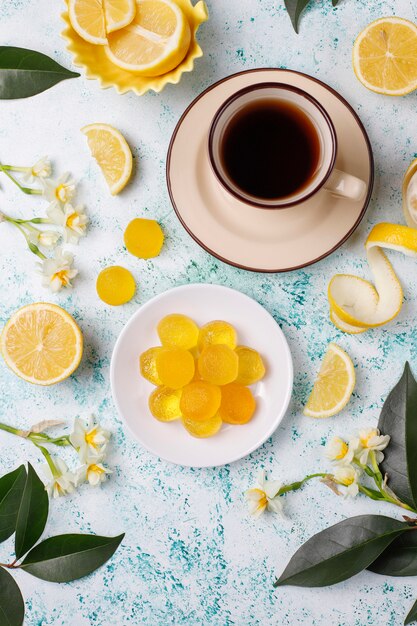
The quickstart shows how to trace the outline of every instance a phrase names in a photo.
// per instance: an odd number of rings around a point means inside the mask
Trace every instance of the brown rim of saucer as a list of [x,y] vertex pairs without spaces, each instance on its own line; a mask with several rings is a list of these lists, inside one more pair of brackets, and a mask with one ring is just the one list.
[[[366,212],[371,198],[374,181],[374,161],[372,149],[368,135],[359,117],[350,104],[333,88],[316,78],[298,71],[278,68],[256,68],[235,73],[215,82],[198,95],[183,112],[175,128],[170,141],[167,153],[166,170],[167,187],[171,202],[178,219],[186,231],[198,245],[215,258],[227,264],[243,270],[260,273],[282,273],[302,269],[320,261],[330,255],[346,242],[360,224]],[[298,75],[315,82],[322,86],[335,96],[351,113],[355,119],[363,135],[368,151],[370,171],[368,190],[361,213],[353,226],[339,242],[329,250],[315,259],[293,267],[274,269],[268,269],[249,267],[225,258],[212,250],[202,242],[198,238],[190,229],[183,219],[177,207],[173,196],[169,174],[173,144],[184,119],[196,103],[207,93],[221,84],[238,76],[265,71],[282,72],[287,72]]]
[[[248,205],[265,210],[277,210],[289,208],[307,200],[320,190],[328,179],[335,165],[337,150],[337,138],[335,129],[330,117],[325,108],[312,96],[300,88],[282,83],[267,81],[269,82],[257,83],[243,88],[233,94],[223,102],[216,112],[210,125],[208,137],[208,148],[210,164],[217,180],[221,184],[223,188],[241,202]],[[222,176],[216,164],[213,152],[213,138],[219,119],[227,108],[236,100],[247,93],[265,88],[278,88],[296,93],[312,103],[322,114],[329,128],[332,139],[332,153],[330,162],[326,172],[322,179],[316,187],[303,197],[297,200],[282,202],[276,205],[272,204],[264,204],[251,197],[250,200],[231,187],[228,183]]]

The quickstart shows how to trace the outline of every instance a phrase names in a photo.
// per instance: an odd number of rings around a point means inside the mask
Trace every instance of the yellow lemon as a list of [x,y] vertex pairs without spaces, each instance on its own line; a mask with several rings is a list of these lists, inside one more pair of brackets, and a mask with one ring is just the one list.
[[353,363],[347,353],[334,343],[330,343],[321,365],[319,373],[310,396],[304,409],[304,415],[316,418],[326,418],[337,414],[344,408],[350,399],[355,385],[355,375]]
[[188,21],[180,7],[171,0],[136,0],[136,13],[132,22],[124,28],[108,35],[108,44],[105,48],[107,56],[117,67],[146,76],[158,76],[166,73],[178,66],[187,54],[191,40],[191,31]]
[[81,331],[73,318],[67,312],[57,305],[46,303],[36,303],[24,307],[15,312],[5,326],[1,336],[1,351],[5,361],[12,371],[21,378],[31,383],[45,386],[61,382],[71,375],[79,365],[83,350],[83,340]]
[[396,17],[388,17],[379,19],[371,23],[360,33],[355,42],[353,50],[353,67],[357,77],[365,87],[378,93],[395,96],[408,94],[417,88],[417,25],[407,20]]
[[80,130],[86,135],[89,147],[93,157],[94,157],[103,173],[112,195],[116,195],[125,187],[131,176],[133,159],[131,151],[124,137],[118,130],[107,124],[95,123],[84,127]]
[[82,38],[90,43],[98,45],[103,45],[107,44],[107,34],[124,27],[131,23],[134,18],[136,10],[135,0],[69,0],[68,8],[70,21],[73,28]]
[[106,32],[109,33],[113,32],[126,26],[132,22],[135,16],[136,10],[136,5],[135,0],[104,0],[103,4],[106,28]]
[[110,266],[101,271],[97,278],[96,287],[97,293],[101,300],[110,305],[114,306],[118,306],[126,303],[132,299],[136,290],[135,280],[129,270],[119,266]]

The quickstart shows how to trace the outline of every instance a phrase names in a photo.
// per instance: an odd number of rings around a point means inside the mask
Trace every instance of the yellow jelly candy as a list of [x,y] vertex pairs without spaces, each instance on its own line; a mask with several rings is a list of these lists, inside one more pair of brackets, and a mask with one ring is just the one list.
[[157,386],[163,384],[158,375],[156,367],[156,355],[164,349],[159,346],[150,348],[140,355],[140,371],[142,376],[147,380],[153,384]]
[[181,416],[180,406],[181,390],[175,390],[162,386],[160,386],[152,392],[149,398],[149,407],[153,416],[160,421],[167,422],[177,419]]
[[101,300],[110,305],[117,306],[126,303],[132,299],[135,293],[136,288],[135,281],[130,271],[120,266],[110,266],[101,271],[98,276],[96,284],[97,293]]
[[231,383],[221,388],[221,405],[219,410],[219,414],[223,422],[236,425],[240,424],[244,424],[250,421],[256,409],[256,402],[249,388],[237,383]]
[[156,354],[156,370],[162,384],[173,389],[178,389],[188,384],[193,378],[195,371],[195,366],[193,357],[189,352],[181,348],[164,348]]
[[200,350],[209,345],[219,344],[223,344],[234,350],[237,343],[237,335],[236,331],[232,325],[224,321],[216,320],[217,321],[212,321],[204,325],[200,330],[199,340],[198,343]]
[[163,346],[180,347],[187,350],[196,347],[199,335],[199,330],[197,325],[192,319],[185,315],[179,314],[170,314],[163,318],[159,323],[157,327],[157,332]]
[[219,388],[204,381],[195,381],[184,387],[180,402],[180,407],[183,417],[192,421],[204,421],[213,417],[217,412],[220,406],[221,398],[221,393]]
[[127,250],[133,255],[140,258],[145,259],[153,258],[158,256],[161,250],[164,240],[164,235],[159,223],[153,220],[142,218],[136,218],[129,223],[124,233],[124,240]]
[[205,438],[210,437],[216,434],[220,429],[222,425],[222,420],[217,413],[216,415],[203,421],[192,420],[192,419],[183,417],[182,420],[183,424],[186,429],[192,436],[200,438]]
[[238,357],[238,374],[236,380],[236,382],[246,386],[256,383],[264,377],[265,373],[265,367],[261,355],[255,350],[245,346],[238,346],[235,351]]
[[238,357],[234,351],[227,346],[222,344],[210,345],[204,348],[198,360],[198,369],[202,379],[216,385],[224,385],[232,382],[236,379],[238,372]]

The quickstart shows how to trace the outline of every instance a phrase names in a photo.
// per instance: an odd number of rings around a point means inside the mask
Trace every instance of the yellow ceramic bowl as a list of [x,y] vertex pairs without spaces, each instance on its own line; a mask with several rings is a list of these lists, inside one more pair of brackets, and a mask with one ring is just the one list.
[[194,66],[194,60],[202,56],[203,52],[197,42],[196,35],[199,26],[208,19],[208,12],[205,2],[201,0],[193,7],[191,0],[175,0],[186,16],[190,25],[192,37],[189,50],[186,56],[179,66],[164,75],[153,77],[140,76],[115,66],[107,57],[103,46],[91,44],[83,39],[75,32],[70,23],[68,12],[63,13],[62,17],[67,25],[61,34],[67,42],[67,49],[72,53],[74,65],[84,68],[87,78],[99,80],[101,87],[105,88],[114,87],[121,95],[131,90],[138,95],[142,95],[150,90],[160,92],[168,83],[177,84],[180,80],[183,73],[192,71]]

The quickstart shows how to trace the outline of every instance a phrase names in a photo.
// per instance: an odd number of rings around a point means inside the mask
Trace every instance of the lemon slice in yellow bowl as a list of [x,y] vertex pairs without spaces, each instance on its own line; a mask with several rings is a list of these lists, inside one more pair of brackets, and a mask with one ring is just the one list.
[[353,50],[353,67],[357,77],[365,87],[380,94],[395,96],[407,94],[417,89],[417,25],[407,20],[396,17],[388,17],[379,19],[371,23],[360,33],[355,42]]
[[157,76],[168,72],[178,66],[186,55],[190,44],[191,36],[190,26],[181,8],[171,0],[136,0],[137,4],[136,15],[132,23],[125,28],[108,35],[108,45],[105,50],[110,60],[117,66],[128,71],[135,72],[145,76]]
[[104,4],[103,4],[105,19],[107,33],[111,33],[126,26],[132,22],[135,16],[136,10],[136,5],[135,0],[104,0]]
[[36,303],[24,307],[15,312],[4,328],[0,340],[1,351],[5,361],[12,371],[21,378],[31,383],[45,386],[61,382],[71,375],[79,365],[83,350],[83,340],[81,332],[74,319],[67,312],[57,305],[46,303]]
[[184,73],[193,71],[195,60],[203,55],[197,40],[197,32],[201,24],[208,20],[208,11],[204,1],[200,0],[194,5],[191,0],[175,0],[175,4],[181,9],[189,25],[191,33],[191,38],[189,46],[184,58],[175,68],[158,76],[145,76],[119,67],[113,63],[106,53],[105,46],[91,44],[81,38],[71,25],[67,11],[61,15],[66,25],[61,35],[66,39],[68,50],[72,53],[74,65],[85,69],[86,78],[99,80],[102,88],[114,87],[120,95],[132,90],[136,95],[142,95],[151,90],[159,92],[168,84],[177,84]]

